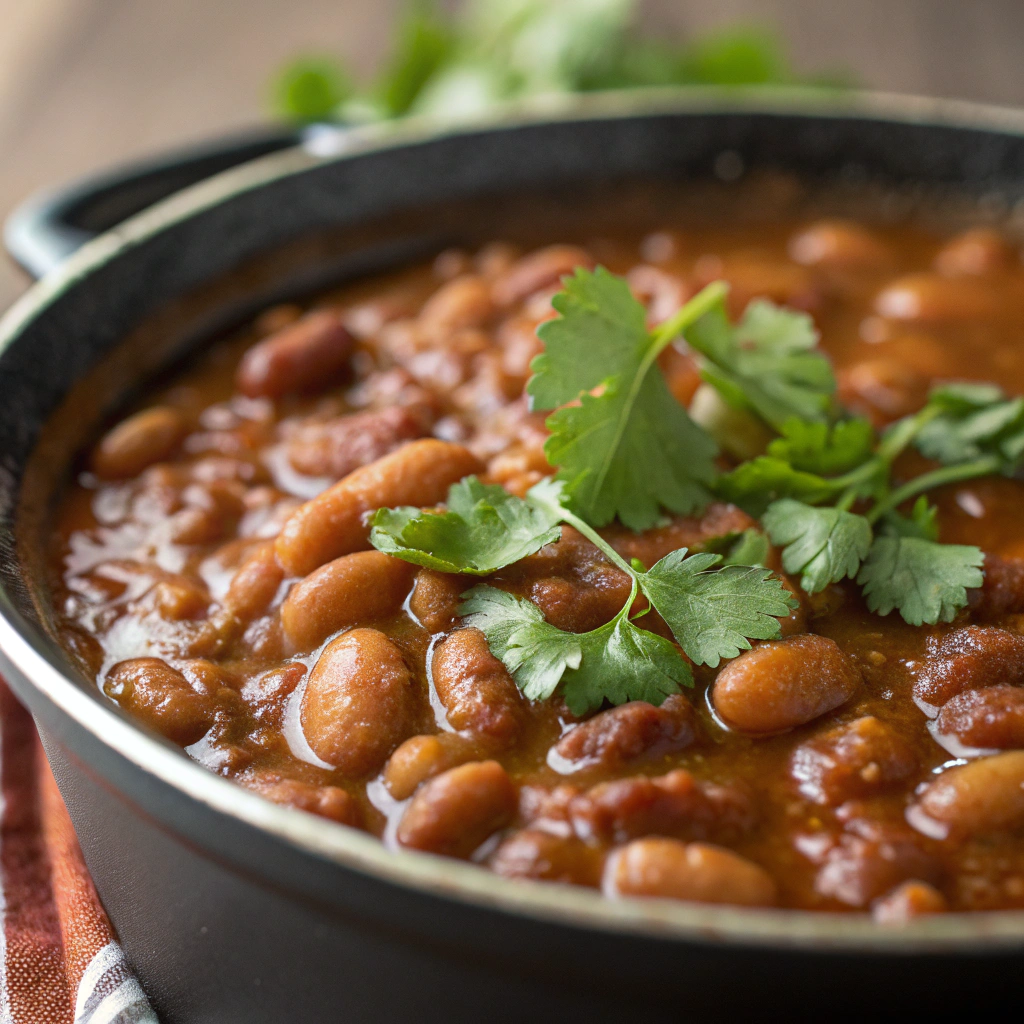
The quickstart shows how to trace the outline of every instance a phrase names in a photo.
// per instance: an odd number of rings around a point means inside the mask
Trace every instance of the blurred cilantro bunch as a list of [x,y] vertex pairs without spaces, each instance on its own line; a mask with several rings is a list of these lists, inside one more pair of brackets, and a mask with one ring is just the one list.
[[776,35],[757,28],[730,29],[683,43],[646,37],[636,28],[637,0],[466,0],[457,14],[446,14],[434,0],[412,0],[397,26],[391,53],[379,77],[367,88],[360,88],[338,60],[322,56],[299,58],[283,70],[274,84],[274,112],[289,121],[371,121],[413,114],[469,116],[497,102],[538,95],[636,87],[675,85],[795,85],[838,88],[849,84],[842,75],[803,77],[795,75]]

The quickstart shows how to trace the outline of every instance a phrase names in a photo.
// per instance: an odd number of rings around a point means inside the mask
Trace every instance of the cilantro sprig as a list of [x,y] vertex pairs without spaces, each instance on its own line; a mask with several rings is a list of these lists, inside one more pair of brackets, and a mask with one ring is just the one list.
[[522,499],[470,478],[451,487],[447,511],[382,509],[372,519],[371,543],[380,550],[416,564],[474,575],[493,573],[558,538],[557,522],[573,526],[599,548],[606,558],[631,578],[631,594],[612,621],[586,634],[568,633],[546,622],[536,605],[489,585],[478,585],[465,594],[460,613],[484,632],[493,653],[506,664],[522,691],[534,700],[549,697],[564,678],[564,696],[571,710],[579,714],[604,702],[640,699],[656,703],[693,682],[690,666],[670,641],[637,625],[630,612],[641,592],[668,625],[680,649],[692,663],[714,666],[750,647],[750,641],[779,636],[779,617],[787,615],[797,603],[767,568],[734,564],[722,566],[723,555],[710,552],[691,554],[684,548],[674,551],[646,571],[622,558],[604,538],[566,505],[566,485],[557,479],[542,480]]

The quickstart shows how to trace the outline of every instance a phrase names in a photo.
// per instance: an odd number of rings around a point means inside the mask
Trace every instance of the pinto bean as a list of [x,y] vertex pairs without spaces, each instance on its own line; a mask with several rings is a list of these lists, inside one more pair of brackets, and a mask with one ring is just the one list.
[[379,769],[392,751],[412,730],[417,701],[412,676],[398,647],[381,632],[371,629],[356,629],[333,640],[324,650],[311,672],[301,707],[301,723],[308,743],[317,756],[352,777],[364,776]]
[[430,667],[435,692],[446,712],[448,723],[459,732],[464,730],[503,746],[513,743],[522,728],[526,707],[524,699],[504,664],[491,653],[484,634],[477,628],[463,628],[456,631],[436,646]]
[[335,557],[366,548],[369,531],[365,516],[378,508],[405,505],[432,506],[444,500],[450,485],[465,476],[482,470],[482,463],[465,447],[433,439],[411,442],[371,464],[355,471],[316,497],[299,507],[286,522],[276,541],[277,556],[285,570],[292,575],[305,575]]
[[262,397],[279,398],[287,394],[321,390],[333,383],[347,366],[355,342],[337,313],[328,309],[311,312],[263,339],[247,351],[239,365],[236,377],[236,386],[241,393],[251,398]]
[[946,771],[929,784],[908,813],[908,818],[915,827],[935,838],[956,840],[1017,829],[1024,825],[1024,751],[1012,751],[978,759]]
[[522,301],[541,289],[558,283],[563,276],[573,273],[577,267],[592,268],[595,264],[591,255],[582,248],[568,245],[553,245],[535,251],[522,257],[494,281],[492,293],[497,306],[506,307]]
[[838,376],[838,392],[840,400],[852,409],[867,416],[878,426],[917,410],[926,401],[929,385],[928,378],[913,368],[891,358],[876,358],[857,363],[841,371]]
[[397,840],[402,846],[454,857],[466,858],[489,836],[509,823],[515,815],[517,802],[516,789],[502,766],[495,761],[475,761],[449,770],[427,782],[417,792],[398,825]]
[[991,228],[975,228],[964,232],[951,239],[941,248],[935,258],[934,264],[939,273],[949,277],[970,276],[979,276],[1007,270],[1017,263],[1017,252],[1004,237]]
[[875,921],[881,924],[894,925],[902,925],[924,915],[948,912],[949,906],[944,896],[934,887],[924,882],[914,880],[903,883],[874,903],[872,910]]
[[995,627],[970,625],[953,630],[938,641],[931,640],[928,653],[917,672],[913,691],[918,702],[939,708],[960,693],[999,684],[1024,684],[1024,636]]
[[904,276],[892,282],[878,294],[875,300],[875,311],[881,316],[896,320],[936,323],[957,323],[990,316],[996,310],[997,292],[974,278],[951,279],[934,273],[921,272]]
[[877,825],[862,834],[844,834],[836,845],[829,850],[815,878],[815,890],[820,894],[852,907],[867,907],[871,902],[901,883],[911,879],[932,882],[938,880],[938,862],[921,848],[913,834],[903,826]]
[[276,803],[291,807],[350,826],[359,827],[363,821],[359,806],[350,794],[336,786],[319,786],[290,779],[263,780],[253,786],[261,795]]
[[679,694],[670,696],[658,707],[643,701],[633,701],[599,713],[568,732],[554,747],[554,752],[574,769],[595,765],[613,769],[642,756],[680,751],[690,745],[696,737],[697,721],[691,703]]
[[103,437],[93,454],[92,467],[97,476],[107,480],[127,479],[137,476],[150,466],[169,456],[184,435],[186,427],[181,412],[168,406],[154,406],[128,417]]
[[433,634],[439,633],[451,628],[457,615],[457,610],[461,602],[461,594],[467,589],[466,578],[453,574],[448,574],[428,569],[420,569],[416,575],[415,582],[409,603],[409,609],[427,631]]
[[286,634],[298,650],[311,650],[332,634],[361,622],[367,622],[397,613],[410,589],[414,570],[410,564],[375,550],[345,555],[319,568],[292,587],[281,607],[281,621]]
[[393,752],[384,769],[383,780],[391,796],[397,800],[404,800],[411,796],[422,783],[456,766],[480,758],[480,746],[472,738],[455,733],[440,733],[435,735],[416,735],[405,741]]
[[600,883],[603,855],[600,849],[584,842],[574,836],[563,836],[537,829],[522,829],[501,842],[488,861],[488,866],[497,874],[511,878],[523,878],[592,887],[597,887]]
[[190,746],[206,734],[213,724],[217,706],[212,697],[195,689],[182,673],[159,658],[143,657],[123,661],[113,666],[108,673],[103,685],[104,692],[134,717],[180,746]]
[[1024,560],[1003,558],[986,553],[984,565],[984,579],[981,587],[967,590],[970,607],[974,617],[991,619],[1008,614],[1018,614],[1024,612]]
[[272,541],[261,545],[247,557],[233,577],[223,600],[224,608],[239,622],[248,623],[260,616],[270,605],[284,579],[284,571],[277,561]]
[[483,326],[491,317],[495,309],[490,287],[481,277],[471,274],[466,274],[455,278],[442,286],[426,301],[419,314],[419,323],[429,332],[444,333]]
[[656,778],[638,776],[599,784],[569,800],[567,813],[576,834],[585,840],[621,843],[646,835],[662,835],[691,840],[719,839],[723,841],[734,840],[746,833],[755,821],[754,807],[746,792],[733,786],[699,782],[686,770],[678,769]]
[[810,266],[820,266],[845,270],[869,270],[885,268],[891,260],[891,254],[884,242],[868,229],[854,222],[840,219],[831,219],[815,222],[792,237],[788,245],[789,255],[798,263]]
[[855,663],[833,640],[811,634],[804,634],[778,641],[765,643],[741,654],[722,669],[715,680],[712,696],[715,711],[726,724],[740,731],[758,734],[782,732],[809,722],[846,702],[858,687],[860,679]]
[[939,712],[937,720],[939,734],[956,736],[963,746],[981,749],[1005,749],[1024,748],[1024,688],[1004,685],[998,685],[977,690],[963,692],[946,703]]
[[804,796],[819,804],[836,806],[849,800],[862,798],[909,777],[917,769],[917,758],[912,748],[889,726],[872,716],[866,716],[825,732],[796,748],[790,760],[790,773]]
[[345,415],[322,422],[312,423],[300,428],[288,443],[288,459],[294,469],[307,475],[340,478],[392,452],[404,442],[423,437],[429,430],[431,419],[429,412],[422,406],[389,408]]
[[606,895],[612,897],[664,898],[709,903],[720,903],[747,906],[774,906],[778,898],[776,885],[770,875],[758,865],[724,848],[702,843],[683,843],[673,839],[647,838],[634,841],[611,855],[604,871],[603,887]]

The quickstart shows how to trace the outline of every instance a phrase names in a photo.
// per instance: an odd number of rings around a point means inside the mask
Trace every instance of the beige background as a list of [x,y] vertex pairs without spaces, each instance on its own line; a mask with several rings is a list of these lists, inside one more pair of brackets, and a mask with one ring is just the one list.
[[[339,53],[359,72],[369,73],[385,46],[396,0],[0,0],[0,217],[32,190],[165,146],[260,122],[265,116],[266,81],[275,68],[296,52],[307,50]],[[644,17],[656,26],[684,32],[742,20],[777,26],[789,41],[795,64],[806,71],[845,65],[870,87],[1024,105],[1024,0],[684,0],[646,0]],[[0,308],[5,307],[25,284],[13,267],[0,263]]]

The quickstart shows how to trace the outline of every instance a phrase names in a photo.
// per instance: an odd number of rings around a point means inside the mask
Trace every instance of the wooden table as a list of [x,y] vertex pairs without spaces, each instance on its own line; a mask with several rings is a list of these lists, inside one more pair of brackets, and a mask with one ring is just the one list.
[[[0,0],[0,217],[35,189],[172,145],[259,123],[265,119],[266,82],[273,70],[297,52],[318,51],[343,55],[357,73],[369,74],[386,46],[390,22],[402,0],[112,0]],[[1024,71],[1019,44],[1024,35],[1024,4],[1016,0],[866,0],[844,4],[805,0],[646,0],[643,16],[656,28],[688,33],[739,21],[775,25],[789,43],[796,64],[806,70],[845,66],[871,87],[1024,105]],[[0,309],[6,306],[25,285],[12,266],[0,266]]]

